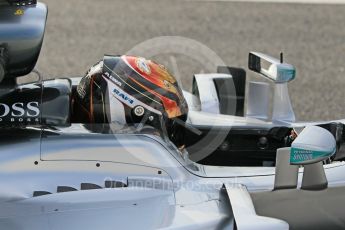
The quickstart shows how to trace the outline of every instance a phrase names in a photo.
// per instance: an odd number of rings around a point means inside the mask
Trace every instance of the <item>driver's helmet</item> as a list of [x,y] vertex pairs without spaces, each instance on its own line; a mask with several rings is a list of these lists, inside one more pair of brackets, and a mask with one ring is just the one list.
[[188,107],[181,90],[176,80],[164,66],[153,61],[140,57],[122,55],[124,56],[105,56],[104,59],[92,67],[82,79],[77,88],[76,104],[80,104],[76,115],[85,123],[116,123],[124,125],[143,123],[157,128],[166,130],[170,139],[180,146],[182,136],[182,124],[187,119]]

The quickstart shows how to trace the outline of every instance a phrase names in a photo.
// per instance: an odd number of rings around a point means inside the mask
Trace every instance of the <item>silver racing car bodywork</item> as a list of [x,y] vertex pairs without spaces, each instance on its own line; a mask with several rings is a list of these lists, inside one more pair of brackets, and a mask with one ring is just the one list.
[[[243,70],[227,67],[217,73],[194,75],[193,93],[184,92],[190,111],[186,124],[186,145],[178,148],[165,135],[164,129],[160,130],[141,124],[122,126],[118,124],[83,124],[74,116],[73,98],[80,79],[72,78],[39,81],[22,85],[15,83],[15,79],[31,71],[36,62],[44,34],[47,9],[45,5],[32,0],[6,1],[0,0],[0,220],[0,229],[12,230],[139,229],[235,229],[243,230],[256,229],[270,230],[289,229],[345,229],[345,223],[345,177],[343,120],[336,121],[296,123],[286,84],[295,78],[295,70],[293,66],[264,54],[253,52],[249,54],[249,68],[271,80],[275,86],[272,116],[269,111],[269,83],[259,82],[249,82],[248,97],[245,101],[245,77]],[[23,37],[22,29],[27,29],[32,36]],[[26,46],[16,46],[27,42]]]
[[[98,127],[87,127],[81,124],[75,124],[65,128],[44,129],[30,128],[2,132],[0,175],[1,192],[0,225],[2,229],[92,229],[96,227],[103,229],[123,228],[128,229],[154,229],[158,228],[175,229],[234,229],[235,220],[239,229],[288,229],[288,223],[271,216],[259,216],[254,209],[260,210],[277,202],[274,208],[277,215],[289,219],[289,211],[280,206],[275,196],[282,197],[281,203],[288,203],[298,215],[305,215],[305,221],[311,229],[315,221],[310,217],[314,215],[319,217],[323,209],[308,210],[311,214],[305,214],[306,206],[298,200],[298,196],[307,196],[308,192],[312,194],[306,201],[321,204],[325,202],[335,212],[333,217],[341,220],[342,214],[339,210],[344,200],[340,195],[343,190],[345,165],[341,162],[326,165],[325,170],[328,181],[328,189],[317,191],[311,191],[296,189],[285,189],[273,191],[275,169],[271,167],[223,167],[202,165],[189,161],[187,155],[165,141],[150,129],[142,133],[121,130],[100,132]],[[322,220],[330,227],[333,219],[325,215]],[[301,184],[303,170],[299,170],[299,184]],[[294,226],[300,223],[288,222]],[[251,197],[255,198],[257,203],[253,202]],[[263,210],[263,213],[271,211]]]

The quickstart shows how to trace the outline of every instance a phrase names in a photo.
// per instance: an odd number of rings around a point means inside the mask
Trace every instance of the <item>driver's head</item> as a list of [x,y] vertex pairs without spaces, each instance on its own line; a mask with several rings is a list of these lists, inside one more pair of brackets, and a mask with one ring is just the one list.
[[85,122],[94,123],[103,123],[112,122],[122,124],[144,123],[155,127],[160,126],[162,120],[168,132],[171,140],[179,139],[178,124],[175,120],[178,119],[185,121],[188,113],[188,107],[181,90],[176,80],[163,65],[154,62],[140,57],[128,56],[124,55],[122,56],[105,56],[103,60],[92,67],[81,81],[77,89],[77,101],[80,105],[85,117]]

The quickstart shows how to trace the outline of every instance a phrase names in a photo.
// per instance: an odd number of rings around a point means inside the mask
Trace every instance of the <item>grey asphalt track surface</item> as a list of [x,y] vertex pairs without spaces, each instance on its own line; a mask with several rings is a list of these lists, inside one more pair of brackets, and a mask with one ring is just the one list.
[[[163,36],[180,36],[196,40],[211,49],[228,65],[247,68],[248,51],[261,51],[278,57],[280,51],[284,51],[286,61],[297,66],[297,78],[289,86],[293,104],[298,120],[316,120],[345,118],[345,5],[323,5],[264,3],[248,3],[191,1],[145,0],[43,0],[49,6],[49,15],[45,40],[37,68],[48,78],[83,75],[89,67],[102,58],[104,54],[119,54],[126,53],[138,44],[152,38]],[[165,64],[181,77],[184,87],[189,89],[193,73],[209,72],[209,68],[205,70],[201,64],[188,58],[188,48],[185,55],[157,55],[152,58]],[[249,73],[249,80],[260,80],[253,73]]]

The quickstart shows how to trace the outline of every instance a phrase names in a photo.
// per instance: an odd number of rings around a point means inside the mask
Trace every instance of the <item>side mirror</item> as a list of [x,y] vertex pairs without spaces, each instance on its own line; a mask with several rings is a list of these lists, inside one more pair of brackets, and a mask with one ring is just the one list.
[[294,79],[296,71],[294,66],[286,63],[283,63],[283,60],[279,60],[268,55],[262,53],[254,52],[250,52],[249,55],[248,65],[249,69],[253,71],[261,74],[276,83],[285,83],[290,81]]
[[[42,3],[36,3],[33,1],[25,1],[30,3],[30,5],[25,5],[24,1],[17,1],[15,5],[7,4],[9,5],[0,5],[0,82],[6,79],[12,79],[29,74],[31,72],[35,65],[39,56],[43,40],[47,16],[47,7]],[[20,4],[20,7],[17,7],[16,4]],[[7,1],[11,3],[15,1]]]
[[336,150],[336,141],[333,135],[327,130],[323,128],[316,126],[308,126],[301,132],[291,145],[290,162],[291,165],[305,165],[320,162],[327,159],[331,157],[335,154]]

